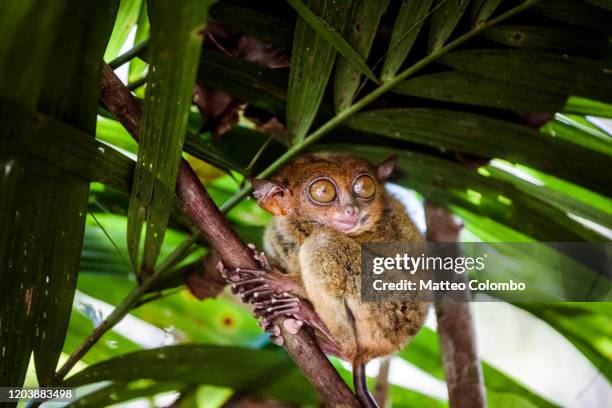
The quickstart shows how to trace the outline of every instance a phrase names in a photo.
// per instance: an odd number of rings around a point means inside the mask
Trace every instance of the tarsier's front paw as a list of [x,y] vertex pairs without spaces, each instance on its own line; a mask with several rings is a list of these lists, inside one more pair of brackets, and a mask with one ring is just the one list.
[[295,285],[295,281],[271,267],[264,253],[259,253],[254,244],[247,244],[253,252],[253,256],[259,265],[259,269],[237,268],[227,268],[220,260],[216,268],[231,286],[233,292],[240,295],[243,301],[255,305],[254,314],[260,321],[261,327],[271,335],[273,341],[277,344],[282,345],[284,340],[280,335],[279,319],[284,328],[292,334],[296,334],[305,323],[295,316],[301,310],[299,298],[291,294]]
[[221,274],[231,286],[233,291],[241,296],[244,302],[251,303],[269,300],[275,297],[289,298],[294,297],[289,293],[294,292],[296,286],[295,281],[271,267],[264,253],[260,253],[253,244],[248,244],[249,248],[253,251],[253,256],[259,265],[259,269],[239,268],[227,269],[221,260],[217,265],[217,268]]

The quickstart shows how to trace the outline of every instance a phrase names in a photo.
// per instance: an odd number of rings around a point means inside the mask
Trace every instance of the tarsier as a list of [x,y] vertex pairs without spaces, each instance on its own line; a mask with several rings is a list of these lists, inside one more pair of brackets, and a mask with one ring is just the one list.
[[408,216],[403,205],[386,191],[384,184],[394,167],[395,159],[391,157],[376,167],[365,159],[352,155],[320,153],[300,156],[285,166],[272,180],[253,180],[254,195],[260,206],[275,216],[264,235],[265,255],[253,249],[262,270],[239,269],[229,270],[220,262],[217,267],[244,300],[254,304],[256,315],[277,344],[283,344],[277,321],[294,334],[305,324],[314,329],[318,343],[325,353],[337,356],[352,363],[355,389],[359,399],[366,408],[377,406],[366,386],[365,364],[374,358],[397,353],[424,324],[428,303],[362,302],[360,298],[360,243],[423,241],[422,237]]

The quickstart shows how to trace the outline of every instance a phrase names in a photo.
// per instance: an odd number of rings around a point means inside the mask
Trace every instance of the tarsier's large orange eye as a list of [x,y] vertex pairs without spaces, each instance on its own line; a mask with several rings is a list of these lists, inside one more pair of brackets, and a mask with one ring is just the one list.
[[375,182],[371,176],[367,175],[363,175],[358,177],[353,186],[353,190],[356,196],[360,198],[367,199],[371,199],[374,195],[376,190],[376,186]]
[[308,193],[310,197],[315,201],[319,203],[328,203],[332,201],[336,198],[336,190],[334,184],[330,181],[326,179],[320,179],[313,182],[308,189]]

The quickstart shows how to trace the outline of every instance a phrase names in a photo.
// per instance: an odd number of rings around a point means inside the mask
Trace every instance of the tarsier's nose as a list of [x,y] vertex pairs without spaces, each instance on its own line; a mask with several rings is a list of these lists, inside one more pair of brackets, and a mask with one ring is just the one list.
[[351,217],[358,213],[358,209],[356,206],[352,205],[345,205],[343,208],[343,215]]

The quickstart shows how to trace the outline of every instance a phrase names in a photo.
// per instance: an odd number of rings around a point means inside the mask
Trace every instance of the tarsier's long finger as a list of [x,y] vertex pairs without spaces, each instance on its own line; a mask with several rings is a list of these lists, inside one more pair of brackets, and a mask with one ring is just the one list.
[[272,306],[265,308],[255,308],[253,312],[256,317],[262,317],[266,318],[271,321],[270,316],[278,316],[278,313],[283,314],[289,317],[298,307],[300,303],[296,301],[292,303]]
[[265,281],[266,280],[262,277],[257,277],[255,278],[247,279],[243,280],[239,280],[233,281],[235,280],[231,279],[231,283],[232,287],[237,288],[245,286],[245,285],[256,284],[260,287]]
[[269,286],[268,285],[264,285],[260,288],[263,288],[263,290],[259,290],[254,292],[252,296],[252,300],[253,299],[259,300],[264,299],[268,296],[274,294],[274,290],[268,289],[264,289]]
[[285,298],[285,297],[280,298],[272,297],[271,299],[261,302],[254,303],[255,308],[266,308],[272,306],[281,305],[290,303],[294,303],[298,302],[299,304],[299,299],[296,297],[289,297]]
[[278,310],[274,312],[270,313],[265,316],[267,320],[274,320],[282,316],[291,316],[295,314],[299,311],[299,307],[294,307],[290,308],[287,308],[282,310]]
[[254,259],[259,263],[262,268],[263,269],[267,271],[271,269],[270,265],[264,252],[258,252],[256,245],[255,245],[251,243],[247,244],[248,248],[252,251]]
[[252,297],[253,298],[266,299],[261,297],[264,293],[262,292],[265,292],[265,294],[269,293],[273,293],[273,290],[270,289],[268,285],[264,283],[264,284],[240,293],[241,297],[242,297],[243,301],[250,301]]
[[273,321],[268,320],[262,317],[258,323],[261,328],[266,332],[272,335],[280,335],[280,327]]
[[227,279],[227,272],[226,274],[227,269],[225,267],[224,263],[220,260],[219,260],[216,265],[216,267],[217,271],[221,274],[224,279]]
[[255,258],[260,264],[264,270],[269,271],[272,269],[272,268],[264,252],[260,252],[258,256]]

